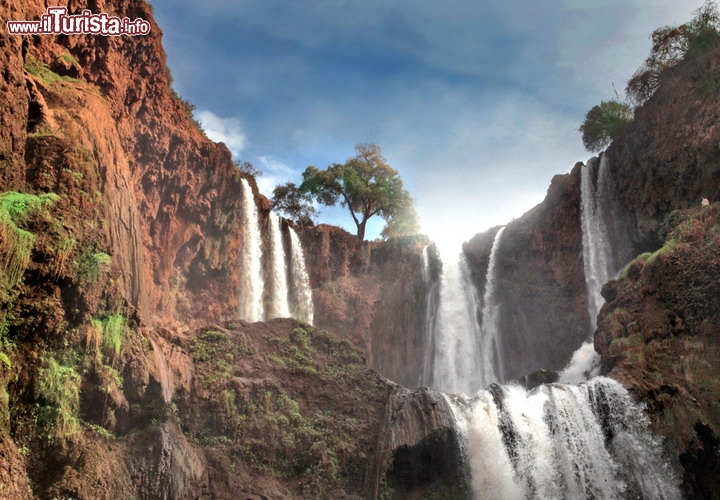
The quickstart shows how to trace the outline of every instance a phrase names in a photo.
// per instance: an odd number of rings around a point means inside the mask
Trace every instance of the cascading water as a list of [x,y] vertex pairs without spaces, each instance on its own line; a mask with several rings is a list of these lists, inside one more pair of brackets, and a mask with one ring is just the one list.
[[291,257],[290,260],[290,311],[293,317],[312,324],[313,320],[314,309],[309,278],[306,267],[303,249],[299,238],[294,229],[289,228]]
[[[422,363],[432,368],[431,385],[440,391],[469,394],[446,395],[462,445],[474,498],[526,499],[531,498],[573,499],[578,498],[612,499],[630,498],[679,499],[678,479],[671,467],[663,460],[659,443],[649,432],[649,422],[642,405],[636,403],[619,383],[603,377],[587,378],[594,375],[599,359],[591,343],[586,343],[576,354],[570,367],[561,374],[561,381],[573,383],[542,385],[530,391],[515,385],[501,386],[491,382],[502,380],[501,333],[497,329],[498,306],[496,295],[498,285],[497,264],[503,233],[501,228],[495,236],[489,261],[482,307],[482,327],[476,321],[478,301],[463,254],[451,253],[455,260],[444,259],[439,280],[430,273],[431,257],[428,246],[423,253],[423,277],[427,291],[426,325],[433,335],[425,340],[430,352]],[[597,199],[593,198],[584,211],[589,218],[583,232],[596,231],[583,246],[600,245],[601,253],[594,251],[588,261],[608,263],[609,252],[605,247]],[[604,274],[592,268],[588,273],[598,282],[610,274],[606,265]],[[431,301],[433,286],[439,286],[438,303]],[[584,193],[590,186],[585,178]]]
[[607,155],[603,155],[601,161],[594,157],[590,159],[581,171],[582,222],[583,252],[585,278],[588,291],[588,305],[593,331],[596,325],[596,318],[604,302],[600,292],[602,287],[609,279],[612,274],[611,265],[611,250],[602,215],[602,206],[606,201],[603,196],[606,192],[607,178],[606,180],[607,164]]
[[244,281],[240,291],[240,317],[251,322],[263,320],[263,295],[264,283],[262,269],[262,241],[257,208],[252,190],[247,180],[241,178],[242,194],[243,225],[244,237],[242,252],[242,267],[245,274]]
[[502,234],[506,227],[501,227],[495,236],[489,259],[483,303],[481,332],[482,336],[482,362],[485,384],[489,383],[503,381],[503,372],[502,355],[500,347],[501,343],[498,325],[499,307],[495,295],[497,277],[496,264]]
[[241,254],[244,280],[240,289],[240,317],[251,322],[266,320],[279,317],[293,317],[309,323],[313,322],[313,308],[312,295],[302,247],[299,239],[293,229],[289,227],[290,251],[290,258],[287,257],[283,240],[281,219],[275,213],[269,212],[267,223],[268,252],[263,254],[263,238],[260,228],[259,215],[252,190],[247,180],[242,179],[242,219],[244,238]]
[[486,386],[488,382],[485,378],[485,370],[482,364],[482,353],[481,332],[477,317],[479,302],[475,287],[472,282],[466,258],[462,252],[442,252],[442,273],[440,279],[440,289],[438,309],[433,334],[435,352],[433,371],[433,386],[444,392],[457,392],[472,393]]
[[641,407],[633,401],[621,385],[610,379],[599,377],[581,385],[545,385],[531,391],[516,386],[502,387],[495,385],[471,398],[464,396],[447,396],[463,441],[471,475],[471,485],[475,498],[499,498],[508,499],[549,498],[566,499],[587,498],[604,499],[629,498],[678,499],[680,495],[674,473],[662,459],[659,444],[648,432],[648,421]]
[[436,277],[432,271],[432,262],[437,262],[438,257],[436,253],[436,246],[430,245],[423,249],[421,258],[422,268],[422,277],[426,292],[425,325],[424,334],[425,332],[425,350],[423,355],[419,386],[424,386],[428,387],[433,385],[434,361],[435,354],[434,343],[434,333],[436,326],[439,297],[439,290],[440,284]]
[[[588,295],[588,311],[591,321],[590,336],[595,331],[598,313],[604,302],[601,292],[602,287],[613,274],[611,267],[611,249],[602,215],[602,205],[608,202],[607,183],[608,162],[607,155],[603,155],[601,161],[596,157],[591,158],[581,170],[581,191],[582,205],[581,214],[584,271]],[[565,383],[579,383],[599,373],[600,359],[594,348],[591,337],[574,354],[569,364],[559,376],[559,381]]]
[[269,258],[269,279],[267,282],[267,295],[265,317],[267,320],[280,317],[290,317],[288,298],[288,274],[286,264],[285,250],[283,244],[280,218],[275,214],[270,212],[268,216],[268,226],[270,233]]

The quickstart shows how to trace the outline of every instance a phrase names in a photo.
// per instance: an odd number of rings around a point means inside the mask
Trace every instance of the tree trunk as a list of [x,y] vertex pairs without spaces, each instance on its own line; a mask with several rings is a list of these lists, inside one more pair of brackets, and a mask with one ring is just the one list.
[[360,244],[364,241],[366,226],[367,218],[364,218],[361,222],[357,223],[357,236]]

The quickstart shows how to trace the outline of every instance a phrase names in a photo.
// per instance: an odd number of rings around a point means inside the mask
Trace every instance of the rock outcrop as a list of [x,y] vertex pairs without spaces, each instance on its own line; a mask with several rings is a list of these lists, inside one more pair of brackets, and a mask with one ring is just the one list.
[[[516,379],[541,369],[561,369],[567,364],[573,352],[590,334],[590,323],[587,311],[587,296],[582,259],[580,168],[578,163],[569,174],[555,176],[542,203],[521,217],[509,223],[503,233],[500,249],[496,256],[497,283],[496,287],[497,299],[500,305],[499,327],[502,335],[502,352],[507,379]],[[472,274],[479,291],[484,290],[490,252],[497,228],[472,238],[463,248],[472,269]]]
[[720,368],[715,361],[720,355],[720,233],[720,204],[677,212],[672,215],[668,241],[658,251],[642,254],[626,266],[617,280],[611,281],[602,289],[606,302],[601,311],[595,336],[595,348],[602,356],[602,372],[618,380],[646,404],[656,430],[667,439],[684,471],[684,482],[689,498],[719,498],[717,478],[720,473],[720,409],[718,387]]
[[303,230],[302,236],[313,293],[315,311],[314,322],[316,326],[335,332],[350,340],[367,354],[369,366],[397,383],[413,388],[417,386],[423,357],[427,350],[425,334],[426,285],[422,275],[422,250],[431,242],[423,236],[390,239],[386,242],[366,242],[359,246],[356,237],[339,228],[324,224]]

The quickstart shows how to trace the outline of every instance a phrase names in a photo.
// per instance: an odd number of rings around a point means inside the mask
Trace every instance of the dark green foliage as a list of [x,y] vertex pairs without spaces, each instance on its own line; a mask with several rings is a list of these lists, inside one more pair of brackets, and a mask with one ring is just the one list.
[[317,210],[312,203],[313,199],[309,193],[301,192],[294,183],[289,182],[283,185],[276,186],[273,191],[272,202],[274,210],[302,226],[310,226],[314,225],[314,221],[318,214]]
[[46,429],[48,438],[53,439],[64,439],[77,433],[80,429],[80,421],[78,416],[80,400],[80,389],[81,377],[72,366],[62,364],[53,357],[48,355],[44,360],[37,372],[35,384],[35,395],[39,402],[38,410],[39,416],[39,424]]
[[76,274],[79,283],[86,287],[96,282],[102,273],[109,271],[112,261],[110,256],[106,253],[89,250],[82,255],[77,263],[77,270]]
[[19,282],[30,260],[30,255],[36,236],[21,227],[27,223],[30,216],[41,207],[57,200],[58,196],[51,193],[40,195],[12,192],[0,193],[0,270],[1,274],[0,279],[0,298]]
[[599,151],[608,145],[616,138],[621,135],[633,118],[633,112],[631,107],[626,104],[615,100],[604,101],[590,109],[587,113],[583,122],[579,129],[582,134],[583,143],[586,149],[591,152]]
[[190,350],[194,359],[203,365],[199,367],[200,378],[207,384],[213,384],[232,377],[234,369],[233,365],[236,360],[242,357],[248,357],[256,354],[256,349],[244,343],[232,340],[227,333],[214,330],[208,330],[196,338],[191,345]]

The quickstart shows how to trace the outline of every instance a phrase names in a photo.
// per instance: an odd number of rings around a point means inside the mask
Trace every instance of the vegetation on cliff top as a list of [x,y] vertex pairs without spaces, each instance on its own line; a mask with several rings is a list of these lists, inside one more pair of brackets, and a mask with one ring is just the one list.
[[367,220],[376,215],[392,223],[391,233],[406,231],[417,232],[418,225],[414,209],[414,201],[410,195],[403,187],[403,183],[396,171],[390,167],[381,153],[381,149],[376,144],[360,144],[355,148],[357,153],[343,164],[333,164],[323,171],[311,165],[303,173],[303,181],[299,188],[299,192],[311,194],[320,204],[334,206],[339,202],[344,207],[348,209],[357,227],[357,235],[360,242],[364,241]]
[[[696,57],[708,51],[720,36],[720,16],[717,5],[714,1],[709,1],[696,11],[692,20],[679,26],[660,28],[654,31],[651,37],[653,43],[650,54],[646,60],[629,81],[626,87],[626,95],[637,107],[646,102],[659,88],[668,70],[689,57]],[[609,100],[592,107],[586,114],[583,122],[579,128],[585,148],[591,152],[597,152],[609,145],[612,141],[622,135],[633,118],[633,110],[629,104],[615,100]],[[703,93],[716,95],[720,94],[720,70],[703,71],[697,84]]]
[[654,94],[661,84],[665,71],[677,64],[688,56],[696,56],[708,50],[719,36],[720,24],[720,16],[716,2],[708,1],[696,11],[694,17],[687,23],[677,26],[659,28],[651,35],[652,45],[650,55],[629,81],[626,88],[626,94],[639,106],[646,101]]

